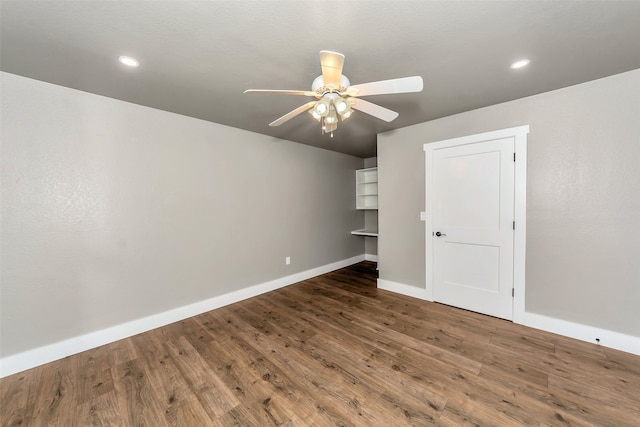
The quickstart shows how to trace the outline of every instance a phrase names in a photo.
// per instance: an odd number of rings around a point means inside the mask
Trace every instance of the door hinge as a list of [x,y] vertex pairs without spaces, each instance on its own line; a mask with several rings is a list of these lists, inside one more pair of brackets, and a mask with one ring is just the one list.
[[512,297],[516,296],[515,295],[515,290],[516,289],[512,288]]
[[513,230],[515,230],[515,221],[513,221],[512,226]]
[[513,156],[513,160],[515,163],[516,159],[516,153],[514,153]]

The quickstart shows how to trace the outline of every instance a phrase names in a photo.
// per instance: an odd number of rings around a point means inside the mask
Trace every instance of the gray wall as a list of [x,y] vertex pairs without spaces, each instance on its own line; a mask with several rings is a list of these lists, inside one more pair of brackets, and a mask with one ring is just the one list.
[[531,130],[528,140],[526,289],[526,311],[640,337],[640,69],[629,72],[571,87],[428,122],[379,135],[378,142],[379,202],[380,235],[379,240],[379,267],[381,279],[418,287],[425,287],[425,227],[418,217],[425,204],[423,143],[527,124]]
[[[311,147],[2,73],[2,130],[1,353],[2,357],[101,329],[365,253],[363,239],[349,232],[363,227],[364,215],[355,209],[354,170],[362,168],[363,159]],[[285,267],[284,256],[292,257],[292,264]]]

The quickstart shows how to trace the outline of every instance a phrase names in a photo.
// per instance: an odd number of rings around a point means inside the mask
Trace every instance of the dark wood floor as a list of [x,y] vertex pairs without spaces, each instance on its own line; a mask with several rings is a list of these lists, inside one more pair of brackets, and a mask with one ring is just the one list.
[[640,426],[640,357],[512,324],[505,321],[376,289],[374,264],[365,262],[18,374],[0,380],[1,425],[116,426],[272,426],[399,426],[403,425],[554,426]]

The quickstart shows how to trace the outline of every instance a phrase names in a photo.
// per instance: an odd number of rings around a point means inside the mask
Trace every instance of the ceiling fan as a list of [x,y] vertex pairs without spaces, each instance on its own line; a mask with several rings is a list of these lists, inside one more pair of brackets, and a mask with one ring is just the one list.
[[322,133],[330,133],[333,138],[333,131],[337,129],[338,117],[343,121],[352,115],[354,109],[388,122],[393,120],[400,114],[391,110],[364,100],[358,97],[374,95],[419,92],[423,90],[423,79],[419,76],[408,77],[367,83],[351,86],[349,79],[342,72],[345,55],[330,51],[320,51],[320,58],[322,74],[313,81],[311,91],[293,90],[247,89],[244,94],[275,94],[308,96],[316,99],[293,110],[268,125],[273,127],[278,126],[306,111],[321,123]]

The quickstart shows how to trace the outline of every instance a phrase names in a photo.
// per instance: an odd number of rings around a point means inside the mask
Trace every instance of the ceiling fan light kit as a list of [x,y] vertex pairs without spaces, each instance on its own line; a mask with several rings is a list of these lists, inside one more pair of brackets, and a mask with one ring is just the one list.
[[343,121],[350,117],[355,109],[385,121],[390,122],[398,116],[397,112],[355,97],[388,94],[419,92],[423,90],[423,81],[421,77],[417,76],[380,81],[351,86],[349,79],[342,74],[344,55],[330,51],[320,51],[320,58],[322,73],[312,83],[311,91],[287,90],[249,89],[243,93],[250,94],[273,94],[296,95],[314,97],[318,100],[309,102],[288,113],[268,125],[271,126],[278,126],[307,110],[314,119],[321,123],[322,134],[329,133],[333,138],[333,131],[337,130],[338,116]]
[[351,109],[351,104],[350,99],[339,98],[333,102],[337,111],[344,119],[344,115],[350,111]]
[[315,104],[314,110],[317,115],[321,117],[325,117],[329,115],[330,107],[330,100],[326,98],[324,98],[319,101]]

